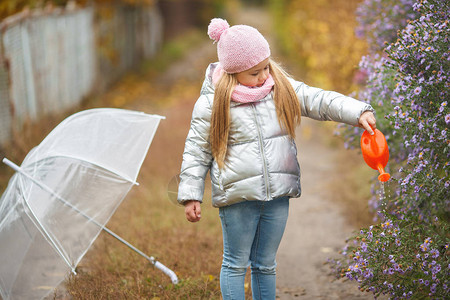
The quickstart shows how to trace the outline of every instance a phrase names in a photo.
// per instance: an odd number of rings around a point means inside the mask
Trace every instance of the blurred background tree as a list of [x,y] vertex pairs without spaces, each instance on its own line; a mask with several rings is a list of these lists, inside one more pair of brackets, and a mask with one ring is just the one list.
[[226,7],[229,6],[229,2],[234,2],[236,1],[210,0],[2,0],[0,3],[0,21],[7,17],[27,9],[41,9],[53,7],[65,7],[69,5],[74,6],[83,7],[87,5],[113,5],[136,6],[157,6],[160,10],[163,16],[165,28],[165,37],[173,37],[187,28],[193,26],[203,26],[207,24],[212,16],[226,14]]
[[356,37],[355,30],[358,24],[355,15],[356,8],[363,0],[318,0],[314,1],[306,0],[235,0],[231,1],[217,0],[2,0],[0,4],[0,21],[6,17],[26,9],[32,9],[50,7],[64,7],[70,5],[82,6],[100,4],[109,4],[134,6],[157,5],[163,17],[165,40],[170,39],[184,32],[186,28],[195,27],[204,28],[212,17],[233,17],[226,10],[231,6],[229,2],[241,3],[244,5],[269,6],[273,14],[280,47],[283,55],[287,56],[290,60],[290,65],[294,64],[293,72],[302,76],[298,78],[312,85],[347,93],[355,89],[360,75],[357,71],[357,67],[360,57],[367,52],[366,42]]
[[90,4],[100,3],[107,4],[115,4],[142,5],[152,5],[159,1],[156,0],[2,0],[0,3],[0,21],[5,18],[12,15],[17,13],[25,9],[35,9],[42,8],[50,6],[59,7],[64,7],[71,3],[80,6],[84,6]]
[[312,1],[308,0],[270,0],[269,4],[275,20],[275,26],[282,51],[299,69],[291,71],[301,74],[300,80],[312,85],[345,93],[349,93],[357,88],[359,74],[357,68],[360,58],[367,50],[366,42],[356,37],[355,30],[357,23],[355,12],[362,0],[335,0],[331,1],[323,0]]

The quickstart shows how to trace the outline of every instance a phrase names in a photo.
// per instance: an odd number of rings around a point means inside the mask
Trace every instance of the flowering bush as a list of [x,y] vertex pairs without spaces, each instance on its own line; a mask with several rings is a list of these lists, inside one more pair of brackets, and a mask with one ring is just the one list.
[[396,105],[389,117],[394,126],[393,133],[402,139],[408,154],[406,167],[401,170],[404,177],[400,182],[402,195],[398,204],[425,216],[443,211],[449,207],[450,196],[449,161],[450,156],[448,127],[450,120],[448,105],[450,83],[449,72],[450,68],[449,31],[450,3],[444,1],[426,1],[414,5],[415,10],[422,12],[422,16],[412,22],[401,32],[397,41],[386,48],[386,52],[391,60],[390,67],[398,69],[396,88],[393,93],[392,105]]
[[384,48],[385,42],[389,43],[394,42],[397,37],[397,30],[405,27],[408,19],[409,20],[415,19],[417,14],[412,7],[414,0],[382,0],[378,1],[370,0],[366,0],[357,8],[357,20],[359,24],[356,31],[357,36],[361,38],[366,37],[373,50],[380,50]]
[[[413,21],[395,19],[400,15],[390,11],[379,14],[384,23],[389,23],[385,16],[393,16],[396,24],[406,24],[392,43],[387,43],[383,54],[372,54],[364,58],[360,65],[368,75],[368,85],[358,96],[375,106],[378,117],[378,126],[384,132],[389,144],[391,158],[389,163],[393,177],[388,187],[386,201],[377,198],[373,205],[379,212],[381,223],[362,230],[353,238],[345,251],[346,259],[336,264],[342,275],[358,281],[363,289],[378,294],[388,294],[395,298],[424,298],[443,299],[449,294],[450,262],[449,241],[450,190],[449,163],[449,133],[450,117],[448,105],[450,81],[449,23],[450,5],[449,1],[424,0],[411,4],[412,13],[402,14],[406,16],[417,15]],[[359,10],[361,16],[375,17],[374,13],[361,14],[372,6],[383,7],[392,2],[387,0],[366,0]],[[379,32],[372,35],[377,38],[387,36],[385,28],[375,27]],[[408,1],[400,1],[407,12]],[[380,40],[375,39],[371,42],[380,45]],[[352,136],[348,129],[344,135]],[[349,143],[355,145],[355,141],[349,139]],[[366,19],[362,25],[370,23]]]
[[361,290],[372,292],[376,295],[382,294],[390,294],[394,299],[417,298],[430,296],[434,299],[444,299],[450,293],[449,278],[450,258],[449,241],[445,238],[449,231],[448,223],[444,224],[440,223],[438,219],[432,221],[426,226],[420,226],[418,220],[398,218],[394,217],[379,224],[362,230],[353,240],[353,244],[347,247],[343,252],[349,260],[344,268],[338,263],[340,275],[359,282]]

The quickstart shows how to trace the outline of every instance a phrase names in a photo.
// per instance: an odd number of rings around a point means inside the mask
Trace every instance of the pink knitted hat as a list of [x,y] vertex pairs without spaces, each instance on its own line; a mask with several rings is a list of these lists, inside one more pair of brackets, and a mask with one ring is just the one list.
[[217,49],[219,61],[224,71],[230,74],[237,73],[247,70],[253,67],[270,56],[270,48],[268,42],[258,30],[250,26],[244,25],[237,25],[230,27],[226,20],[218,18],[213,18],[208,27],[208,34],[210,38],[217,42]]

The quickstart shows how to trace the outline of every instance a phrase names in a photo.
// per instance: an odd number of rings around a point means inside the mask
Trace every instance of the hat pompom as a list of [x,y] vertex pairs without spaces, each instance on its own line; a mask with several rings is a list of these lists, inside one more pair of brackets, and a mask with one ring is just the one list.
[[223,19],[217,18],[213,18],[215,19],[212,19],[208,27],[208,34],[210,38],[216,42],[218,42],[222,33],[230,27],[227,21]]

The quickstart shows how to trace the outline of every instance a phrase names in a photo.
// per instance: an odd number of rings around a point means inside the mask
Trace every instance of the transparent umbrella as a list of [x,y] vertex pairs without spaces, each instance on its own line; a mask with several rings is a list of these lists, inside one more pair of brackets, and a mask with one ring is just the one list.
[[38,146],[31,150],[19,167],[5,158],[4,162],[16,170],[0,200],[0,294],[3,299],[41,299],[50,293],[65,277],[70,271],[74,273],[77,265],[103,229],[107,232],[147,259],[170,277],[173,283],[177,283],[177,277],[175,273],[153,258],[148,256],[109,229],[105,225],[136,181],[140,169],[160,121],[164,117],[128,110],[103,108],[83,111],[70,116],[58,125]]

